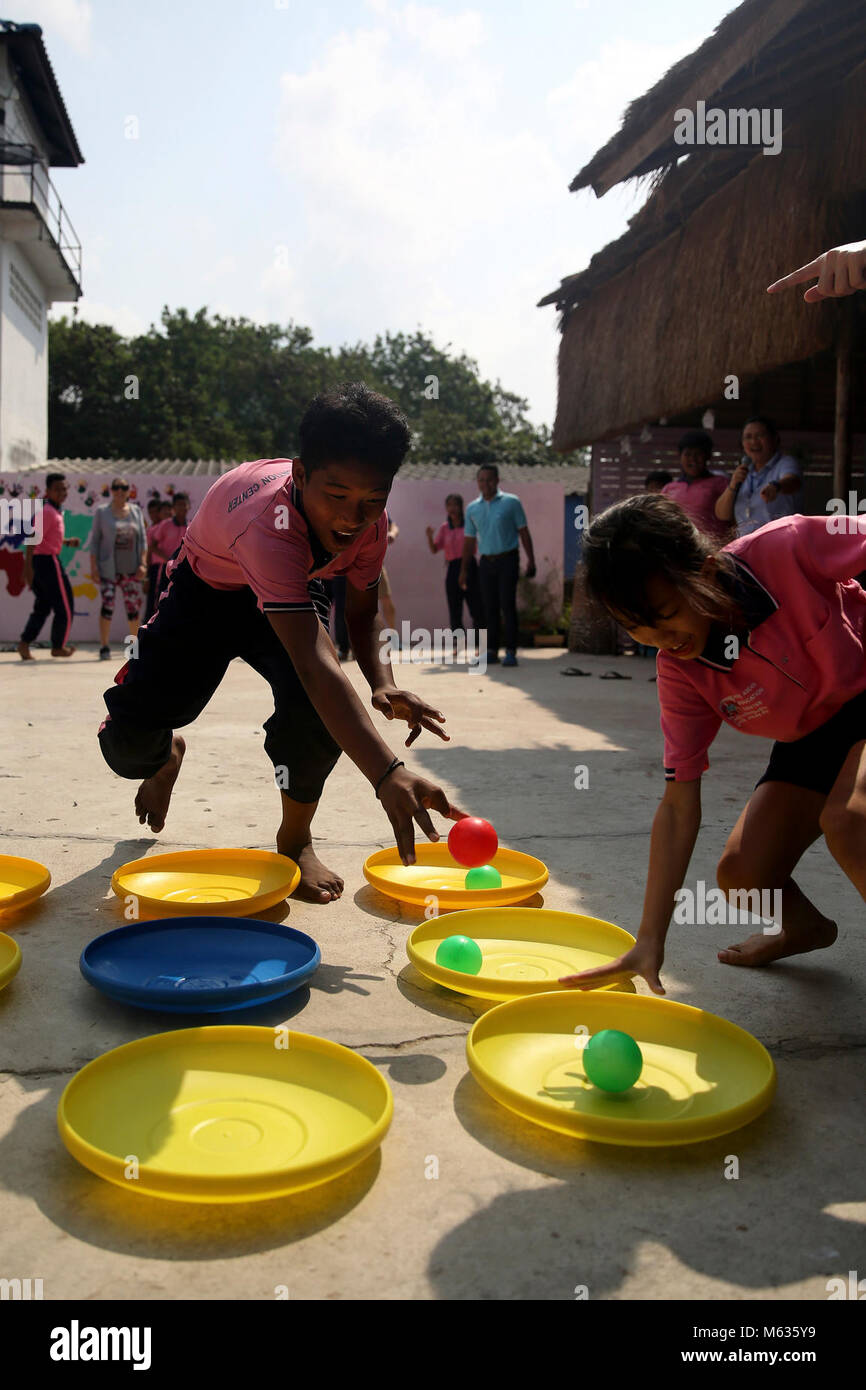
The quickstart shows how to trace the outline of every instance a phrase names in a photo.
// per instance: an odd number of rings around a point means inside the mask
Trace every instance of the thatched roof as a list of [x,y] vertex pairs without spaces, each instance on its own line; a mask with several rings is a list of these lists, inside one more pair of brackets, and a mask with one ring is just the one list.
[[676,161],[684,151],[673,142],[674,110],[713,96],[713,104],[726,107],[754,104],[756,91],[760,88],[760,106],[772,107],[789,103],[799,95],[792,88],[791,69],[802,55],[802,45],[808,41],[817,71],[829,54],[832,62],[844,53],[839,25],[844,9],[850,10],[846,21],[854,24],[861,0],[756,0],[744,0],[695,52],[678,61],[648,92],[628,105],[620,130],[571,181],[571,192],[591,186],[599,197],[621,180],[642,175]]
[[[595,256],[586,270],[569,277],[540,303],[555,303],[562,313],[558,411],[553,443],[560,451],[711,403],[721,396],[725,377],[734,373],[741,381],[829,349],[835,337],[840,305],[804,306],[799,294],[765,296],[769,281],[835,243],[862,238],[866,215],[866,82],[866,28],[861,0],[785,0],[746,0],[698,51],[676,65],[647,95],[630,106],[621,131],[579,174],[571,187],[607,188],[614,180],[663,169],[655,191],[633,220],[627,233]],[[784,120],[782,153],[767,157],[753,146],[690,147],[687,160],[673,140],[674,112],[700,99],[717,108],[781,106]],[[744,49],[744,35],[753,43],[763,34],[764,49]]]

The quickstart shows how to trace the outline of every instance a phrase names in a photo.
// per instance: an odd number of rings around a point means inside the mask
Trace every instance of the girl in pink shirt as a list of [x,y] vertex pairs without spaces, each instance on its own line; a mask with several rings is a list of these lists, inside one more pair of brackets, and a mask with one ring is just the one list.
[[475,629],[480,630],[483,626],[483,611],[481,602],[477,562],[473,559],[467,572],[468,578],[467,588],[463,590],[459,581],[464,539],[464,522],[463,499],[459,494],[449,494],[446,498],[446,521],[442,523],[435,534],[429,525],[426,529],[429,548],[433,554],[443,550],[446,562],[446,594],[449,612],[449,625],[451,632],[463,630],[463,603],[465,598]]
[[[781,901],[781,920],[717,955],[724,964],[755,966],[834,943],[837,927],[803,893],[791,876],[804,851],[821,836],[853,885],[866,899],[866,593],[854,577],[866,568],[866,517],[800,516],[785,517],[719,549],[666,497],[641,495],[612,506],[595,521],[583,539],[588,589],[638,641],[656,646],[666,788],[653,823],[643,914],[635,946],[610,965],[570,977],[562,983],[591,987],[618,977],[642,975],[656,994],[664,993],[659,977],[670,918],[692,854],[701,819],[701,775],[709,766],[707,751],[723,721],[742,732],[775,739],[767,767],[729,837],[716,874],[728,901],[753,912],[759,902]],[[743,896],[757,891],[777,894],[774,899]]]

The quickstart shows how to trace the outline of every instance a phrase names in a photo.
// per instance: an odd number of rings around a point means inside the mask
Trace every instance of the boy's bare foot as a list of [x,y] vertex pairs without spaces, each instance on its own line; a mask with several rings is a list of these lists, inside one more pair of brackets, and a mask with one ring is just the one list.
[[784,929],[776,935],[757,933],[743,942],[718,952],[718,959],[722,963],[738,966],[760,967],[782,958],[830,946],[835,942],[837,935],[837,925],[829,919],[825,919],[820,926],[800,930]]
[[182,737],[175,735],[172,740],[172,751],[170,757],[158,772],[142,782],[135,797],[135,811],[141,824],[147,824],[154,833],[160,832],[164,827],[174,785],[178,775],[185,751],[185,742]]
[[76,649],[73,645],[67,645],[61,648],[51,648],[51,656],[59,658],[60,657],[67,658],[72,656]]
[[19,641],[17,648],[18,653],[23,661],[31,661],[36,660],[31,652],[29,644],[22,641]]
[[301,879],[292,896],[305,901],[323,904],[339,898],[343,894],[344,882],[338,874],[323,864],[314,851],[311,842],[298,846],[291,846],[278,835],[277,840],[277,852],[294,860],[301,868]]

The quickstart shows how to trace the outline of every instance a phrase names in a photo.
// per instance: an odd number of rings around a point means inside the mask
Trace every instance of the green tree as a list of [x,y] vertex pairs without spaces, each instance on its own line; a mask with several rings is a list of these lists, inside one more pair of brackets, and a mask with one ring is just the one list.
[[298,426],[312,395],[341,381],[361,379],[399,402],[413,428],[413,460],[462,463],[515,463],[527,466],[559,458],[550,449],[548,430],[530,425],[527,401],[481,378],[477,365],[468,355],[439,346],[424,331],[378,335],[371,344],[345,345],[335,351],[314,346],[310,329],[300,325],[255,324],[249,320],[165,307],[158,326],[128,340],[107,326],[60,319],[50,324],[49,367],[49,444],[52,457],[181,458],[240,459],[290,455],[298,450]]

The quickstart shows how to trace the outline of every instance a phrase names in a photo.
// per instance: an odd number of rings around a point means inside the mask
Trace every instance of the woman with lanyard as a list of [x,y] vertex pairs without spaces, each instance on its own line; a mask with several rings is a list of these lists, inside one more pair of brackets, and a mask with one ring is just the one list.
[[798,509],[794,495],[803,486],[800,465],[793,456],[782,452],[778,432],[772,421],[765,417],[754,417],[744,425],[742,440],[745,457],[733,472],[728,487],[715,502],[715,515],[721,521],[735,521],[738,537],[748,535],[771,521],[796,514]]

